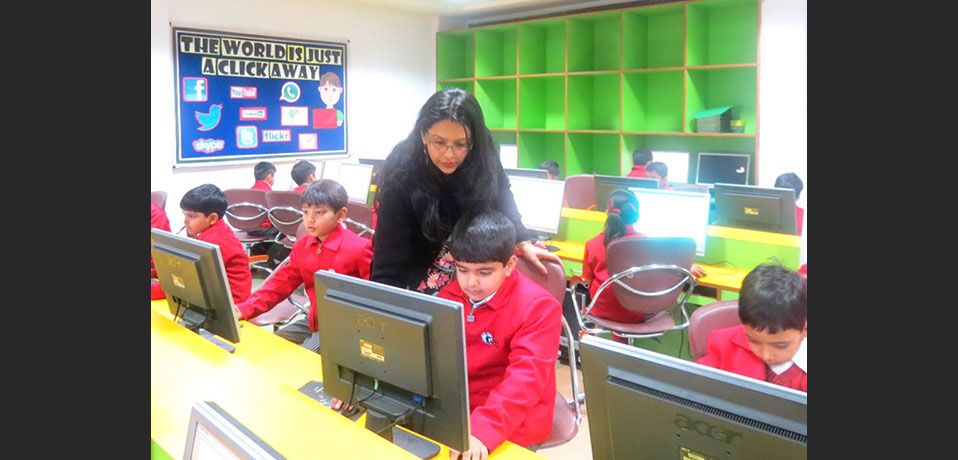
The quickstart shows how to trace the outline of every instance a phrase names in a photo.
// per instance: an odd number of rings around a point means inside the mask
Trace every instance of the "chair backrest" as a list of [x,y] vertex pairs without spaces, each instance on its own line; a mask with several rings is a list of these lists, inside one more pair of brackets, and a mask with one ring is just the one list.
[[565,194],[564,196],[566,207],[581,209],[587,209],[596,204],[595,187],[594,175],[590,174],[582,174],[570,176],[565,179]]
[[165,211],[165,206],[167,199],[167,192],[163,191],[155,191],[151,193],[151,201],[152,201]]
[[302,225],[302,220],[301,202],[302,196],[300,193],[289,191],[269,191],[265,193],[267,205],[269,209],[268,215],[271,222],[281,233],[292,241],[295,241],[299,229]]
[[371,238],[372,234],[368,230],[353,224],[352,221],[363,225],[371,229],[372,225],[373,217],[371,209],[364,204],[347,201],[348,217],[349,221],[346,222],[347,228],[358,234]]
[[260,227],[267,218],[266,211],[268,208],[265,196],[266,192],[262,190],[246,189],[228,189],[223,192],[226,196],[228,207],[227,206],[226,218],[229,224],[234,228],[245,231],[256,229]]
[[547,268],[548,274],[544,275],[523,256],[518,256],[518,262],[516,267],[521,273],[547,290],[556,298],[561,305],[564,300],[566,289],[566,280],[564,268],[561,264],[548,260],[540,260]]
[[707,340],[709,333],[713,330],[735,326],[741,323],[738,313],[738,299],[713,302],[703,306],[694,311],[690,317],[689,332],[690,353],[693,360],[697,359],[705,355],[707,350]]
[[[607,265],[611,280],[617,275],[636,267],[645,267],[650,265],[675,266],[689,271],[695,256],[696,246],[692,238],[670,237],[641,237],[637,238],[622,238],[612,241],[607,248]],[[619,282],[613,282],[611,288],[620,304],[629,311],[651,314],[663,311],[674,305],[684,285],[693,280],[690,275],[678,269],[645,269],[619,279]],[[659,295],[639,295],[618,283],[623,283],[632,289],[650,293],[669,290]]]

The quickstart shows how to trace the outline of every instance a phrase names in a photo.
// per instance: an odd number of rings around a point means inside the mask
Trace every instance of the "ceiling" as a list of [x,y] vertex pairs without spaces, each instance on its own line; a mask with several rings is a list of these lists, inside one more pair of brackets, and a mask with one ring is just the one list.
[[347,0],[352,3],[404,11],[438,15],[444,18],[457,18],[486,19],[533,13],[556,13],[573,9],[596,7],[620,3],[629,3],[625,0],[472,0]]

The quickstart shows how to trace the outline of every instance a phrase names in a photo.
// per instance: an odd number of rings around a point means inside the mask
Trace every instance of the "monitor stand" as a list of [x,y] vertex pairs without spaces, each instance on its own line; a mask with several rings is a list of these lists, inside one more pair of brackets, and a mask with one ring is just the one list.
[[367,408],[365,427],[373,432],[422,459],[426,459],[434,457],[439,454],[440,448],[438,444],[432,442],[412,434],[395,426],[390,429],[386,428],[394,424],[395,421],[400,424],[404,420],[399,420],[395,417]]
[[230,353],[235,353],[235,346],[221,340],[208,331],[201,327],[207,318],[206,314],[191,307],[187,307],[182,316],[182,320],[177,323],[198,334],[209,341]]

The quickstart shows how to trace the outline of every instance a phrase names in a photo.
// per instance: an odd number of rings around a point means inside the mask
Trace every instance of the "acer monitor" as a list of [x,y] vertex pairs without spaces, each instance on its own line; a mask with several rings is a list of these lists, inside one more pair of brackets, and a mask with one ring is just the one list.
[[543,179],[548,179],[548,171],[544,169],[520,168],[503,168],[507,176],[512,177],[523,177]]
[[649,189],[631,188],[639,203],[639,217],[635,227],[636,231],[650,237],[686,237],[694,240],[696,245],[696,256],[705,256],[709,219],[710,197],[709,193],[697,193],[656,189]]
[[228,351],[233,352],[236,348],[217,339],[214,334],[234,343],[239,343],[239,324],[233,312],[233,302],[219,246],[157,229],[151,229],[152,246],[151,251],[158,279],[165,294],[169,309],[174,316],[182,319],[179,323]]
[[208,401],[199,401],[192,408],[187,433],[187,438],[183,460],[282,460],[286,459],[267,443],[252,432],[214,402]]
[[371,184],[379,185],[379,177],[382,171],[382,169],[385,163],[385,159],[360,158],[358,163],[365,165],[372,165],[373,167],[372,171]]
[[335,180],[341,184],[345,189],[347,193],[349,201],[365,204],[367,202],[374,166],[370,164],[348,163],[341,163],[338,175]]
[[750,167],[750,155],[742,154],[706,153],[698,153],[698,165],[696,179],[696,184],[710,186],[715,183],[741,184],[742,185],[747,184]]
[[718,183],[714,185],[716,225],[792,235],[797,234],[794,192],[792,188],[766,188],[754,186]]
[[593,458],[597,460],[612,459],[648,460],[674,459],[743,460],[750,459],[803,460],[807,458],[807,394],[802,392],[590,335],[579,341],[584,383]]
[[422,458],[429,458],[439,453],[439,446],[395,427],[399,425],[460,451],[467,450],[470,432],[463,304],[323,270],[315,273],[315,303],[322,348],[322,365],[324,393],[352,405],[358,405],[367,409],[366,428]]
[[[523,225],[528,229],[544,234],[553,235],[557,234],[559,230],[565,187],[565,181],[543,179],[526,177],[513,176],[509,178],[511,191]],[[540,235],[537,239],[541,240],[548,239]]]
[[596,174],[594,177],[594,182],[596,202],[597,206],[596,211],[605,212],[608,202],[610,194],[616,190],[626,190],[635,188],[658,189],[659,185],[657,179],[647,178],[638,178],[600,175]]

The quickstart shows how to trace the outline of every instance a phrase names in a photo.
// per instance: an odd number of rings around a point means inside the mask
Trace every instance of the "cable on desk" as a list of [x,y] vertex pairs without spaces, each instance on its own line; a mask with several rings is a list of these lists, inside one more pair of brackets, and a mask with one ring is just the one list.
[[405,412],[391,422],[385,427],[375,432],[377,435],[382,433],[391,428],[404,419],[408,416],[415,412],[416,408],[414,407]]

